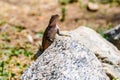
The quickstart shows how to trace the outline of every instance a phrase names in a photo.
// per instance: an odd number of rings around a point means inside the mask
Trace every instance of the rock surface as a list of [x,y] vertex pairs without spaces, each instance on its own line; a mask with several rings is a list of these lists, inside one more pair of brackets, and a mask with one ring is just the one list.
[[110,42],[112,42],[116,47],[117,45],[117,47],[120,51],[120,24],[115,27],[105,32],[105,34]]
[[[21,80],[109,80],[108,75],[111,79],[114,78],[119,78],[120,80],[120,68],[119,64],[120,60],[120,51],[114,46],[110,43],[108,42],[104,39],[98,34],[93,30],[85,27],[81,27],[77,29],[76,30],[65,33],[66,34],[68,34],[72,37],[57,36],[57,37],[53,43],[49,48],[45,50],[43,54],[25,71],[24,72],[21,77]],[[106,71],[107,75],[105,73]]]
[[99,60],[99,62],[100,60],[102,64],[104,68],[104,69],[109,76],[113,78],[119,78],[120,80],[120,51],[112,44],[103,38],[93,30],[85,27],[81,27],[77,29],[72,32],[76,32],[71,34],[74,36],[75,34],[77,38],[78,35],[79,37],[79,39],[81,43],[82,44],[84,45],[93,52],[94,52],[94,53]]

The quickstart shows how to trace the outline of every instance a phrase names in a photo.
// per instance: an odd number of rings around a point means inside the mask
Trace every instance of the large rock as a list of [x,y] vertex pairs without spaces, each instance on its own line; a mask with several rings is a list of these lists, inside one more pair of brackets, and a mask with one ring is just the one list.
[[117,47],[120,51],[120,24],[118,25],[113,28],[109,30],[104,33],[108,40],[114,44],[116,47],[117,45]]
[[104,69],[109,76],[109,77],[114,78],[119,78],[120,80],[120,51],[112,44],[103,38],[93,30],[85,27],[81,27],[73,31],[75,33],[72,33],[73,37],[75,35],[76,37],[79,36],[80,43],[84,45],[93,52],[94,52],[94,53],[99,60],[99,62],[100,60],[102,64],[104,68]]
[[[120,80],[120,68],[119,64],[120,60],[120,51],[114,46],[101,37],[101,36],[91,29],[85,27],[81,27],[77,29],[76,30],[65,33],[66,34],[68,34],[72,37],[57,36],[55,40],[51,46],[47,49],[44,52],[32,65],[25,71],[21,77],[21,80],[109,80],[109,78],[107,77],[114,78],[119,78]],[[105,74],[106,72],[107,74],[107,75]]]

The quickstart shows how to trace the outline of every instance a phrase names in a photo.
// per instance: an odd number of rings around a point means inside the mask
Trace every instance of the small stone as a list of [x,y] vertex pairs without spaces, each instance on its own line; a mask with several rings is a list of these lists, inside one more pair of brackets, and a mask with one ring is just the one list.
[[88,10],[91,11],[97,11],[99,8],[98,4],[96,3],[89,2],[87,6]]
[[33,43],[33,39],[31,35],[27,35],[28,41],[31,43]]

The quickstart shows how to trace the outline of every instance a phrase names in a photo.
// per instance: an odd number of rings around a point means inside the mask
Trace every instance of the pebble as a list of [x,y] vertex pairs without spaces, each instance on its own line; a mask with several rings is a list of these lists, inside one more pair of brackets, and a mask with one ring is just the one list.
[[97,11],[99,9],[99,5],[96,3],[89,2],[87,6],[88,10],[91,11]]

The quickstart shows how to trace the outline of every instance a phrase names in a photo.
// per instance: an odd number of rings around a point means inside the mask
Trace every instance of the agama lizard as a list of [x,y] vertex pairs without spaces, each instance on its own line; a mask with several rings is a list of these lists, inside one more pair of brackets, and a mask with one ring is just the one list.
[[60,34],[60,30],[57,24],[57,23],[59,19],[59,15],[55,14],[57,15],[52,15],[48,25],[44,33],[42,41],[42,45],[39,50],[35,55],[34,57],[35,59],[41,55],[44,51],[46,49],[51,45],[55,38],[56,33],[60,36],[67,36],[69,35]]

